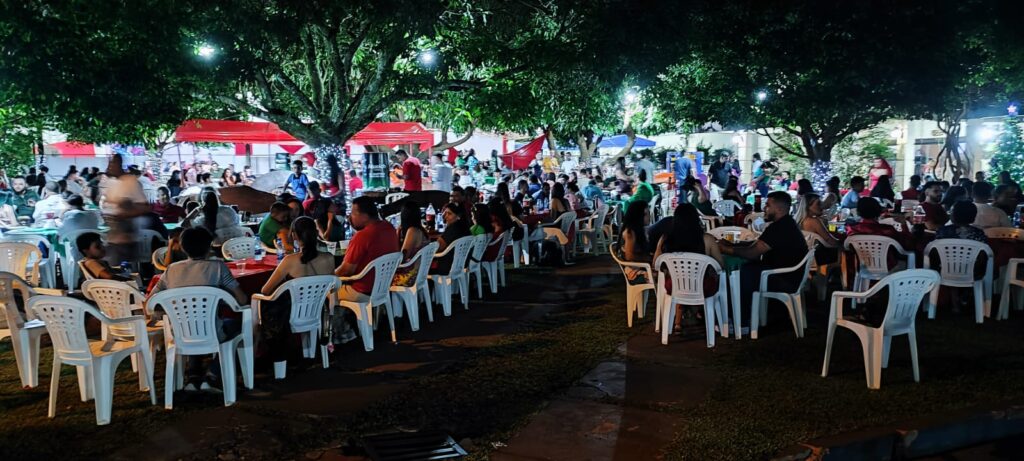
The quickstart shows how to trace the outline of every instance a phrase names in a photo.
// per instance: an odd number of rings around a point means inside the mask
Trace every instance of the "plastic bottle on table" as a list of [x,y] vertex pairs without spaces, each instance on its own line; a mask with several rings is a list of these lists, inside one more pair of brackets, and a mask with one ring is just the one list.
[[285,255],[285,249],[283,241],[278,237],[275,241],[275,247],[277,255],[278,261],[279,262],[283,260]]
[[257,237],[254,237],[254,259],[258,261],[262,260],[264,255],[264,251],[261,240]]

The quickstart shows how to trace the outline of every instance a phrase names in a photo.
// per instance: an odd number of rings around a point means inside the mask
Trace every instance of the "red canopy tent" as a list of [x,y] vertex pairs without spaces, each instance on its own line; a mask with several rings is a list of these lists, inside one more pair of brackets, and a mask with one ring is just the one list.
[[95,157],[97,151],[95,145],[72,141],[67,141],[63,142],[58,142],[44,146],[44,152],[52,155],[55,154],[64,157]]
[[[190,120],[179,126],[175,133],[175,142],[218,142],[242,144],[273,144],[293,146],[304,143],[282,130],[276,124],[268,122],[252,122],[221,120]],[[396,146],[404,144],[418,144],[421,150],[429,150],[434,141],[433,134],[423,124],[411,122],[374,122],[355,135],[345,145],[377,145]],[[293,152],[286,147],[286,151]]]
[[543,147],[545,141],[546,135],[541,135],[520,148],[507,154],[500,156],[503,164],[509,168],[516,171],[528,168],[530,163],[534,160]]

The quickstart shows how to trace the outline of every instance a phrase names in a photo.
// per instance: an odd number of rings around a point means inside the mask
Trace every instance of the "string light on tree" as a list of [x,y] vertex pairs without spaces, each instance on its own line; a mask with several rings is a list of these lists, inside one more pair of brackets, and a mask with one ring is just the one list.
[[816,160],[811,167],[811,180],[814,190],[820,193],[824,193],[826,189],[826,183],[832,175],[832,164],[833,163],[821,160]]
[[1010,115],[1005,118],[1002,132],[995,141],[995,150],[990,162],[992,171],[1007,171],[1013,180],[1019,183],[1024,179],[1024,130],[1021,125],[1020,116]]

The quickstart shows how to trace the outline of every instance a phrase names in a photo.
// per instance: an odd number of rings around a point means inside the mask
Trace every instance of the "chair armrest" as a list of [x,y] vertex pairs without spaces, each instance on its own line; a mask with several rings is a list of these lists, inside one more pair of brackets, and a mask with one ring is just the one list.
[[[351,276],[339,277],[340,281],[344,282],[358,280],[364,278],[374,266],[372,264],[368,264],[361,272],[355,275]],[[450,246],[449,249],[454,247]]]
[[256,304],[260,301],[273,301],[277,299],[279,294],[276,290],[272,295],[264,295],[261,293],[256,293],[251,296],[252,304]]
[[760,283],[761,289],[765,289],[767,284],[768,277],[774,275],[778,275],[792,272],[796,272],[802,268],[804,264],[804,259],[802,259],[800,263],[796,265],[791,267],[768,270],[762,271],[760,275]]
[[447,255],[454,249],[455,245],[453,244],[449,244],[447,248],[443,251],[439,253],[435,253],[434,258],[434,259],[438,259]]
[[35,288],[31,289],[35,292],[35,294],[41,295],[62,296],[60,297],[66,296],[67,292],[61,289],[43,288]]

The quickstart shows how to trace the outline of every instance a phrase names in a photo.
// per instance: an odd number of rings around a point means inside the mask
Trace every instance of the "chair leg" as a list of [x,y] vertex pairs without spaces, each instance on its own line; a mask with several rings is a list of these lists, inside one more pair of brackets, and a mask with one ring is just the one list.
[[428,318],[428,321],[432,323],[433,321],[433,317],[431,296],[429,288],[429,283],[424,283],[422,287],[416,290],[422,292],[423,301],[425,305]]
[[884,336],[882,340],[882,347],[881,368],[886,369],[888,366],[891,349],[891,336]]
[[908,333],[908,341],[909,341],[914,379],[915,382],[920,382],[918,355],[916,336],[916,332],[914,328],[911,328]]
[[974,282],[973,291],[973,295],[975,307],[975,320],[977,324],[982,324],[984,320],[985,305],[982,282],[978,281]]
[[76,371],[79,383],[81,401],[84,402],[94,399],[95,390],[93,388],[93,382],[91,378],[91,366],[77,366]]
[[834,320],[830,319],[827,332],[826,348],[824,360],[821,375],[823,377],[827,377],[831,357],[834,335],[837,325]]
[[[243,333],[243,338],[238,344],[236,350],[237,359],[242,376],[243,384],[247,389],[253,389],[254,383],[254,350],[252,337],[248,336]],[[309,334],[311,343],[315,343],[316,339]]]
[[882,353],[883,344],[880,332],[868,333],[861,336],[863,343],[863,348],[867,385],[869,389],[880,389],[880,384]]
[[1006,280],[1002,286],[1003,286],[996,320],[1004,320],[1008,318],[1009,305],[1012,294],[1013,288]]
[[51,418],[55,417],[57,399],[59,386],[59,382],[61,367],[61,360],[55,354],[53,360],[51,376],[49,400],[48,405],[48,417]]
[[673,320],[673,314],[675,303],[670,299],[663,301],[662,312],[662,326],[661,333],[662,337],[661,341],[663,345],[668,345],[668,337],[672,330]]
[[392,343],[397,343],[397,338],[395,325],[394,320],[394,313],[391,302],[387,301],[384,305],[388,319],[391,333],[391,337]]
[[785,304],[791,319],[791,323],[794,329],[794,333],[798,339],[801,335],[801,328],[798,316],[797,308],[797,304],[794,296],[790,296],[785,302]]
[[753,296],[752,301],[750,324],[750,335],[751,339],[758,339],[758,330],[760,323],[760,315],[761,309],[760,305],[763,300],[759,292],[755,292]]
[[649,290],[641,290],[640,297],[640,303],[637,309],[639,319],[640,318],[645,318],[646,308],[649,298]]
[[715,334],[714,330],[715,322],[715,312],[718,308],[717,296],[705,299],[705,306],[704,311],[707,342],[707,347],[712,349],[715,345]]
[[231,349],[233,346],[231,341],[221,344],[219,356],[220,360],[222,390],[224,397],[224,406],[230,406],[234,404],[236,400],[237,381],[236,376],[235,360],[233,352]]
[[936,313],[936,306],[938,301],[940,285],[936,285],[933,289],[929,294],[929,297],[927,307],[927,313],[928,319],[935,319]]
[[109,424],[111,418],[112,408],[113,384],[115,369],[111,355],[109,356],[100,358],[93,363],[92,372],[93,387],[95,391],[95,409],[97,425],[104,425]]
[[362,318],[357,323],[360,335],[364,344],[364,348],[367,352],[372,351],[374,347],[373,334],[373,325],[369,322],[372,322],[372,307],[367,304],[365,305],[361,305],[359,308],[362,314]]
[[627,319],[627,327],[631,329],[633,322],[633,315],[635,310],[637,309],[637,305],[636,300],[637,294],[635,291],[627,289],[626,303]]
[[173,410],[173,395],[175,386],[176,376],[175,366],[176,362],[176,355],[174,347],[168,347],[165,353],[166,360],[165,371],[165,409],[169,410]]

